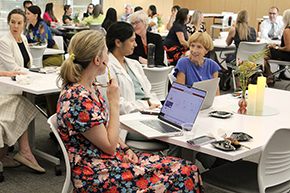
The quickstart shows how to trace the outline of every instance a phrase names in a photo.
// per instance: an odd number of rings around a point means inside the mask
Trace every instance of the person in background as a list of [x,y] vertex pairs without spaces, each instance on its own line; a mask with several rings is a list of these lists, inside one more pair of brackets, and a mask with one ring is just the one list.
[[[58,47],[56,44],[54,40],[50,29],[40,16],[41,16],[41,11],[39,7],[37,6],[31,6],[27,8],[26,16],[27,18],[27,22],[30,23],[29,28],[29,29],[26,33],[26,37],[29,43],[46,43],[48,48],[58,49]],[[43,66],[60,66],[62,63],[62,55],[54,54],[56,55],[43,56]]]
[[134,29],[136,34],[136,38],[135,40],[137,44],[132,55],[126,56],[129,58],[137,60],[142,64],[146,64],[147,66],[147,55],[148,49],[147,51],[148,45],[149,43],[153,43],[155,46],[155,66],[159,65],[164,66],[164,49],[162,39],[160,35],[158,34],[147,31],[148,22],[148,18],[146,13],[142,11],[138,11],[138,12],[133,13],[131,17],[130,16],[130,21]]
[[261,24],[260,28],[261,34],[261,39],[269,39],[267,40],[276,39],[281,39],[283,32],[283,26],[284,28],[283,20],[277,18],[279,15],[279,9],[276,7],[274,6],[269,9],[269,19],[264,20]]
[[86,19],[87,17],[91,16],[94,8],[94,5],[91,3],[90,3],[87,8],[87,12],[83,13],[83,19],[82,20]]
[[115,22],[117,22],[117,13],[115,9],[113,8],[109,8],[107,11],[106,16],[102,24],[102,27],[107,31],[111,24]]
[[170,63],[175,66],[176,65],[179,58],[184,54],[185,54],[188,49],[188,45],[187,41],[189,36],[188,32],[187,32],[185,24],[189,21],[189,10],[186,8],[182,8],[177,12],[176,19],[173,25],[170,29],[168,34],[165,39],[163,43],[167,54],[167,58]]
[[[249,42],[256,42],[256,39],[257,37],[255,28],[252,27],[248,25],[249,17],[249,15],[247,11],[245,10],[243,10],[239,12],[237,17],[237,21],[236,25],[229,30],[229,33],[226,39],[226,43],[229,47],[234,40],[234,43],[236,47],[235,54],[229,54],[231,55],[227,56],[226,61],[227,63],[231,63],[236,61],[236,53],[239,46],[240,42],[244,41]],[[238,77],[236,77],[236,85],[238,89],[240,86],[240,82]],[[231,68],[228,68],[228,69],[231,75]]]
[[138,6],[134,8],[134,12],[141,11],[139,10],[143,10],[144,9],[140,6]]
[[[70,57],[63,63],[60,73],[60,79],[62,82],[62,90],[60,96],[58,105],[57,118],[58,130],[68,151],[72,173],[72,179],[75,192],[107,192],[111,191],[118,192],[175,192],[184,192],[203,193],[202,181],[197,167],[188,161],[172,157],[163,156],[131,150],[119,137],[119,104],[120,90],[114,77],[106,83],[108,103],[105,103],[95,83],[95,77],[106,72],[106,63],[110,62],[107,53],[108,50],[105,43],[103,35],[96,31],[86,30],[78,33],[73,37],[69,46],[69,51]],[[124,42],[117,39],[113,42],[110,42],[110,47],[116,43],[114,50],[123,47],[123,51],[128,52],[132,47],[134,43],[134,29],[128,23],[122,22],[126,24],[125,30],[131,30],[131,37]],[[117,27],[116,33],[124,30],[114,24],[108,29],[108,34]],[[118,33],[117,38],[126,36],[126,34]],[[108,116],[106,104],[110,107],[110,112]]]
[[[44,173],[45,169],[38,164],[30,149],[28,138],[28,126],[32,120],[36,117],[38,111],[30,101],[22,95],[22,91],[10,87],[2,86],[1,84],[0,95],[0,160],[4,167],[13,167],[20,166],[21,163],[38,172]],[[8,15],[7,20],[10,28],[9,32],[0,39],[0,76],[13,76],[27,74],[23,72],[14,72],[17,71],[24,71],[28,68],[33,68],[32,57],[28,50],[28,43],[26,37],[22,33],[24,26],[25,28],[26,19],[24,11],[20,9],[13,9]],[[8,147],[14,145],[18,140],[19,148],[19,152],[14,157],[15,161],[10,157],[6,155],[7,153]]]
[[64,5],[64,14],[62,18],[63,24],[72,24],[73,22],[72,18],[70,16],[72,12],[72,10],[71,5]]
[[158,27],[157,11],[156,6],[154,5],[150,5],[147,12],[148,14],[148,27],[149,31],[156,31]]
[[[275,44],[269,44],[268,46],[269,50],[268,51],[268,55],[265,59],[264,63],[265,71],[268,77],[272,75],[269,64],[267,61],[267,60],[272,59],[286,61],[290,61],[290,9],[288,9],[284,11],[283,16],[283,21],[285,26],[282,37],[280,46],[278,46]],[[287,80],[289,80],[290,79],[284,75],[285,71],[280,73],[279,78]],[[267,79],[267,84],[273,85],[274,83],[274,79]]]
[[176,5],[172,7],[171,11],[171,15],[168,17],[166,27],[167,31],[168,29],[169,31],[172,26],[175,20],[176,16],[177,13],[180,8],[180,6]]
[[32,1],[24,1],[23,4],[24,11],[26,12],[28,6],[29,7],[33,5]]
[[[52,34],[50,29],[40,16],[41,15],[41,11],[39,7],[37,6],[29,6],[26,13],[27,21],[29,23],[30,23],[28,31],[26,33],[26,37],[29,43],[43,43],[47,44],[47,47],[50,48],[55,49],[59,49],[53,38]],[[61,66],[63,59],[62,55],[56,54],[52,55],[43,56],[43,66]],[[58,97],[57,93],[53,95],[48,95],[46,96],[47,106],[47,115],[50,116],[56,112],[56,104]]]
[[126,4],[124,5],[125,9],[125,14],[121,15],[120,19],[118,20],[120,21],[124,21],[129,23],[130,21],[129,19],[133,12],[134,7],[133,6],[132,4]]
[[94,8],[91,16],[88,17],[81,22],[80,26],[86,26],[90,24],[102,24],[105,18],[105,16],[103,14],[103,10],[101,5],[99,4],[97,4]]
[[[55,18],[54,12],[55,6],[54,8],[53,3],[48,3],[46,4],[45,13],[43,15],[43,19],[49,21],[51,25],[59,25],[60,23],[56,17]],[[56,35],[63,35],[63,33],[55,28],[55,26],[52,26],[51,29],[52,33]]]

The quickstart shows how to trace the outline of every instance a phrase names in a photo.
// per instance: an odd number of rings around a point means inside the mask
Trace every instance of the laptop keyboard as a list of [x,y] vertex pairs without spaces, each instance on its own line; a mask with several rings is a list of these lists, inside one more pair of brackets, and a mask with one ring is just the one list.
[[163,123],[161,121],[157,120],[140,120],[140,122],[152,128],[153,129],[158,131],[162,133],[181,132],[180,131],[180,130],[173,128],[173,127]]

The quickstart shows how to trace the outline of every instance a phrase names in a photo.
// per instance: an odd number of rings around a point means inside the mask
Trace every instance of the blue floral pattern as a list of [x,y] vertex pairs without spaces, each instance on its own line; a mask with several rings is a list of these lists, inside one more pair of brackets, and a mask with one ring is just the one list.
[[93,85],[97,99],[93,98],[91,91],[79,84],[69,84],[61,92],[57,108],[57,114],[58,130],[68,151],[72,172],[72,177],[74,188],[74,192],[121,192],[119,193],[135,192],[139,193],[144,192],[155,192],[159,193],[168,192],[194,192],[198,193],[203,192],[202,181],[197,167],[188,161],[172,157],[158,155],[136,151],[135,152],[138,157],[138,163],[134,164],[130,163],[121,163],[124,155],[123,147],[118,144],[114,155],[112,156],[105,153],[84,137],[82,133],[97,125],[102,124],[106,126],[108,118],[105,103],[101,96],[99,91],[95,85]]

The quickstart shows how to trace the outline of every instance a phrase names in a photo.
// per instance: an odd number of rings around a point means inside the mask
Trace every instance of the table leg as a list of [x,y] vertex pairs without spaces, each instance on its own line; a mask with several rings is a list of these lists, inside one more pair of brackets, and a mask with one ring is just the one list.
[[[28,127],[28,131],[29,143],[32,151],[34,155],[36,155],[45,159],[57,165],[60,165],[60,159],[51,155],[41,151],[37,149],[36,150],[35,143],[35,120],[32,120]],[[26,98],[34,104],[35,104],[35,95],[28,93],[26,93]]]

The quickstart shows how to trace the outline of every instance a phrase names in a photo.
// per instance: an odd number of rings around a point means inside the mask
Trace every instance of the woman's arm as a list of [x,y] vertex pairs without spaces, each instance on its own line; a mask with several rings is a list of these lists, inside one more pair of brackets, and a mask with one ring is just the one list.
[[[214,72],[212,76],[214,77],[212,78],[218,78],[218,71],[217,71],[215,72]],[[219,84],[216,92],[216,95],[214,96],[219,96],[220,94],[220,93]]]
[[170,29],[172,26],[173,22],[175,18],[175,16],[173,15],[171,15],[169,20],[166,26],[167,30],[171,30]]
[[286,28],[283,33],[284,40],[285,46],[283,47],[279,47],[278,50],[283,51],[290,52],[290,29]]
[[69,20],[68,18],[64,20],[65,24],[72,24],[73,22],[73,20]]
[[176,82],[183,84],[185,84],[186,76],[183,72],[178,71],[176,79]]
[[150,28],[151,27],[155,25],[157,25],[157,21],[158,21],[157,17],[153,17],[151,22],[149,24]]
[[184,33],[179,31],[180,32],[176,32],[176,34],[181,45],[187,48],[188,48],[188,42],[185,40]]
[[18,75],[23,75],[28,73],[17,71],[0,71],[0,76],[5,76],[10,77]]
[[107,93],[110,107],[109,122],[106,130],[104,124],[101,124],[90,129],[84,132],[83,135],[90,141],[94,144],[104,152],[108,154],[112,155],[115,153],[117,145],[119,138],[119,100],[120,90],[115,79],[112,79],[110,84],[108,82]]
[[[126,163],[138,163],[138,158],[134,152],[130,149],[126,151],[122,161]],[[124,143],[120,137],[119,136],[119,141],[120,145],[124,148],[125,148],[129,147]]]
[[231,45],[232,42],[235,35],[235,29],[233,26],[229,31],[229,33],[227,37],[226,42],[228,46]]

